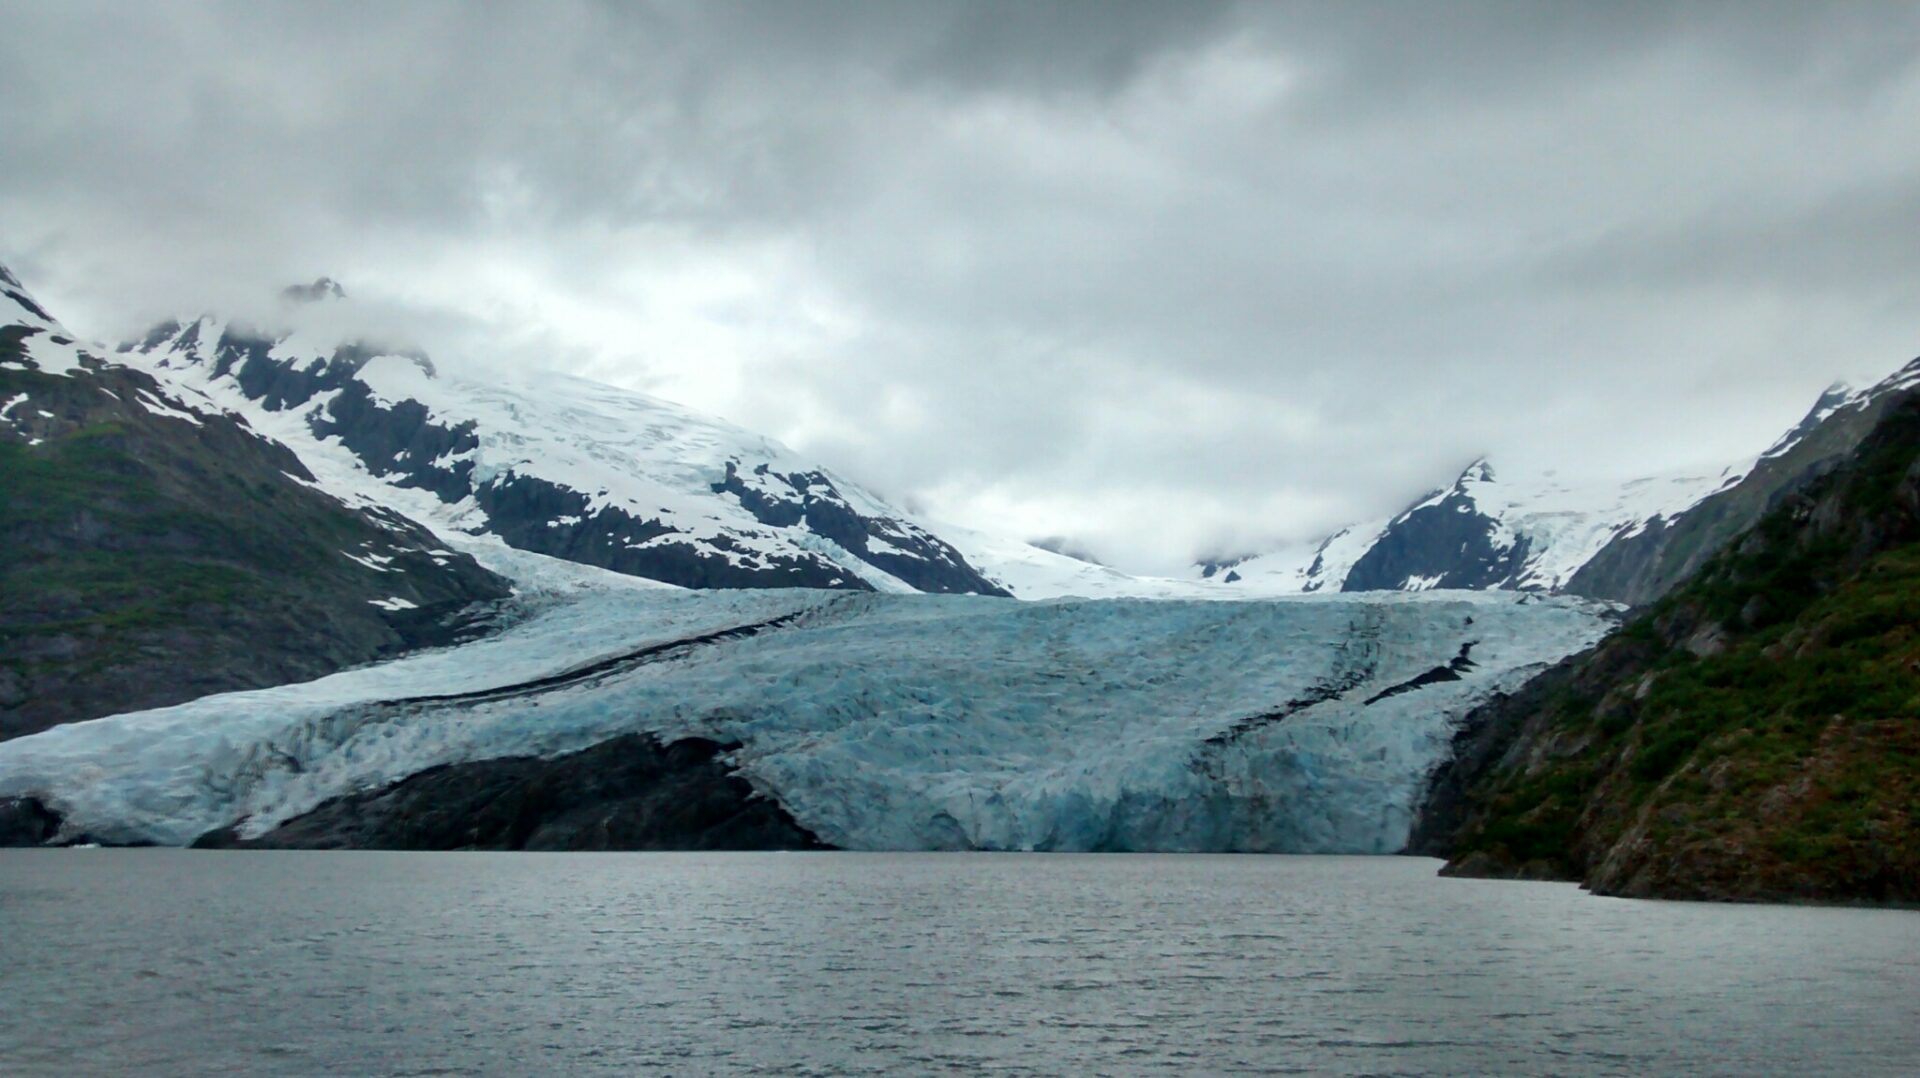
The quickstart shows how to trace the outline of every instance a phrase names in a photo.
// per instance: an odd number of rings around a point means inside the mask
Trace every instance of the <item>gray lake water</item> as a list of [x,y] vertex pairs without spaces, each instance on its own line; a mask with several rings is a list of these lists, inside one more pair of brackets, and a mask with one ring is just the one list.
[[0,1071],[9,1074],[400,1074],[1101,1072],[1920,1074],[1920,912],[1630,902],[1592,897],[1569,885],[1440,880],[1433,861],[1390,858],[1098,855],[224,853],[150,850],[0,851]]

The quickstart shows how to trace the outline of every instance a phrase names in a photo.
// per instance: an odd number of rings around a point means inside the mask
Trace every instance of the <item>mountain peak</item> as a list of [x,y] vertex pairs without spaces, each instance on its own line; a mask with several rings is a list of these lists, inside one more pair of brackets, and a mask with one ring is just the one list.
[[308,284],[295,284],[283,289],[281,294],[283,298],[291,301],[305,303],[316,302],[332,299],[345,299],[346,295],[341,285],[332,278],[323,276]]
[[4,266],[0,264],[0,325],[18,324],[64,336],[66,331],[32,296],[21,281]]
[[[1488,457],[1483,455],[1477,458],[1460,472],[1451,488],[1452,491],[1464,493],[1468,485],[1495,482],[1495,474]],[[1440,491],[1436,494],[1443,494],[1447,491]]]

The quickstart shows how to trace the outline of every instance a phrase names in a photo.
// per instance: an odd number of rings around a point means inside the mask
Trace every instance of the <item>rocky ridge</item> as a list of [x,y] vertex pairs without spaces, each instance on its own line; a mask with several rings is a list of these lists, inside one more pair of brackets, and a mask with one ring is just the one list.
[[826,848],[774,801],[759,795],[725,763],[726,754],[739,746],[688,737],[666,744],[642,735],[626,735],[558,758],[512,757],[436,767],[387,786],[334,799],[255,838],[241,838],[232,827],[209,833],[194,844],[198,848],[475,850],[794,850]]

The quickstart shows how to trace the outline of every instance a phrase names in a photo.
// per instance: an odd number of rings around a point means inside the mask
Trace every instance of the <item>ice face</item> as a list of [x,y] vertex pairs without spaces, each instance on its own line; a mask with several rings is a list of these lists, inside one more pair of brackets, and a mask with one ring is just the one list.
[[691,592],[609,589],[574,592],[497,638],[287,686],[66,726],[0,745],[0,795],[38,795],[67,817],[67,827],[109,840],[179,844],[238,819],[255,834],[343,792],[380,785],[438,764],[515,755],[560,755],[629,731],[740,742],[733,759],[746,779],[831,844],[860,849],[1229,850],[1285,852],[1392,852],[1402,847],[1427,777],[1447,753],[1455,723],[1471,705],[1601,636],[1609,623],[1601,606],[1500,592],[1346,595],[1249,602],[1116,600],[1025,603],[988,598],[806,592]]

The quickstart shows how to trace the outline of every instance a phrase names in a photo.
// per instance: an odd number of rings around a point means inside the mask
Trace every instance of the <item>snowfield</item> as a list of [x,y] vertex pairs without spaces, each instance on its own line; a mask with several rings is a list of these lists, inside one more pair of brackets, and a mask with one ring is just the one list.
[[255,835],[336,795],[389,783],[434,765],[524,754],[556,756],[632,731],[739,742],[733,758],[745,778],[829,843],[855,849],[1157,850],[1386,853],[1402,848],[1429,773],[1445,758],[1456,722],[1470,706],[1597,639],[1612,625],[1607,608],[1579,600],[1471,592],[1313,596],[1254,602],[1116,600],[1024,602],[990,598],[782,590],[701,592],[586,585],[543,592],[536,612],[494,638],[295,684],[70,725],[0,744],[0,796],[37,795],[65,816],[68,836],[179,845],[236,820]]

